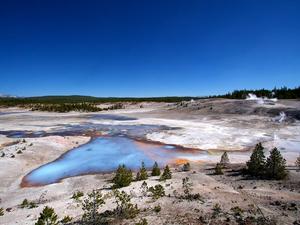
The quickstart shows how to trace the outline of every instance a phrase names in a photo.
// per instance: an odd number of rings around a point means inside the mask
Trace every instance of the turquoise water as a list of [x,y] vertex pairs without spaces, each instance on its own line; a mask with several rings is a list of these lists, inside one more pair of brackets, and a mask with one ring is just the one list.
[[138,169],[143,161],[147,167],[151,167],[156,160],[161,166],[169,162],[167,161],[177,156],[178,154],[175,146],[165,145],[161,145],[139,142],[129,138],[117,136],[118,137],[99,137],[86,144],[72,150],[68,152],[61,157],[54,161],[40,167],[34,170],[25,177],[24,180],[27,185],[42,185],[49,184],[60,181],[62,179],[69,177],[92,173],[111,171],[115,170],[121,163],[132,169]]

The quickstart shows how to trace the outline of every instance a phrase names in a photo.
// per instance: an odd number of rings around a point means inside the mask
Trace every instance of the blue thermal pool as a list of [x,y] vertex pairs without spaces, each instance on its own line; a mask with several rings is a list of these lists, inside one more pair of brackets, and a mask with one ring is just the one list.
[[56,160],[40,167],[34,170],[24,177],[22,182],[22,186],[31,186],[44,185],[54,183],[68,177],[94,173],[113,171],[121,164],[124,164],[128,167],[134,170],[139,168],[142,161],[145,163],[146,167],[152,167],[155,160],[162,166],[183,155],[183,154],[187,156],[195,153],[194,151],[181,149],[175,146],[155,144],[151,143],[136,141],[130,138],[117,136],[118,137],[99,137],[86,144],[72,150],[71,150]]

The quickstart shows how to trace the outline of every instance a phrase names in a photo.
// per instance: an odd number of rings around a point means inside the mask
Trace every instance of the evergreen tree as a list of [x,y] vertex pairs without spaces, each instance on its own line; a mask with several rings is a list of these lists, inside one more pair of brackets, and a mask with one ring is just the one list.
[[217,163],[215,169],[215,175],[223,175],[224,174],[222,170],[222,165],[219,163]]
[[223,166],[227,166],[225,165],[229,164],[230,160],[229,162],[229,158],[227,152],[224,152],[221,157],[220,164]]
[[100,214],[98,211],[101,206],[105,203],[102,196],[101,192],[98,190],[93,190],[92,192],[88,194],[87,198],[85,199],[84,200],[82,204],[82,208],[84,212],[82,219],[83,224],[89,224],[93,225],[95,224],[99,224],[102,222],[101,219]]
[[300,156],[298,156],[296,160],[295,164],[298,168],[299,170],[300,168]]
[[116,173],[115,177],[113,178],[114,188],[120,188],[128,186],[131,184],[133,177],[132,172],[129,168],[128,170],[124,164],[122,165],[120,165],[117,170]]
[[146,170],[144,162],[142,162],[142,165],[139,172],[137,174],[136,180],[138,181],[143,180],[147,180],[148,178],[147,170]]
[[57,225],[59,224],[58,219],[58,217],[53,208],[46,206],[40,214],[40,215],[37,222],[36,221],[35,225]]
[[159,169],[158,164],[156,161],[153,166],[151,176],[160,176],[161,172],[160,171],[160,167]]
[[286,161],[282,156],[280,152],[277,148],[275,148],[270,152],[270,156],[267,159],[265,169],[266,167],[266,177],[268,178],[280,180],[278,179],[284,179],[287,175],[288,174],[286,170]]
[[262,176],[265,168],[265,160],[264,149],[261,143],[258,143],[255,147],[249,161],[247,163],[247,173],[253,176]]
[[166,165],[166,167],[164,169],[163,173],[160,178],[160,180],[164,180],[171,179],[172,178],[172,174],[168,165]]

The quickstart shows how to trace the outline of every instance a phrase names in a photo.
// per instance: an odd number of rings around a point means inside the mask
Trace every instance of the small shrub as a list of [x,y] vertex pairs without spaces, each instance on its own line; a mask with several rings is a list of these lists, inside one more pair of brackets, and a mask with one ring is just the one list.
[[163,173],[160,178],[161,181],[165,181],[165,180],[173,178],[172,177],[172,172],[171,172],[169,167],[167,164],[166,167],[164,169]]
[[141,191],[143,196],[147,196],[148,189],[148,185],[147,185],[146,181],[144,181],[141,186]]
[[213,206],[213,210],[212,208],[213,212],[213,215],[212,213],[213,218],[216,218],[221,212],[221,207],[219,203],[217,203]]
[[1,154],[1,157],[5,157],[5,153],[3,151]]
[[101,193],[99,190],[94,190],[90,193],[89,193],[82,203],[82,208],[84,212],[84,213],[82,216],[82,222],[85,224],[95,224],[102,223],[102,219],[99,212],[100,207],[104,204],[105,204],[105,202]]
[[24,199],[20,206],[20,208],[26,208],[30,209],[38,207],[36,203],[32,201],[28,201],[27,199]]
[[219,163],[217,163],[215,169],[215,173],[213,174],[218,175],[223,175],[224,174],[222,170],[222,165]]
[[155,187],[150,187],[149,190],[152,194],[152,198],[155,199],[159,199],[161,197],[165,196],[165,191],[163,186],[159,184],[157,185],[153,186]]
[[80,191],[76,191],[72,196],[71,198],[77,201],[79,201],[81,197],[85,196],[84,195],[84,193]]
[[121,192],[118,190],[114,190],[114,195],[116,200],[117,206],[114,211],[115,215],[119,218],[124,219],[131,219],[136,217],[139,212],[137,205],[133,205],[131,202],[131,197],[127,193],[123,191]]
[[35,225],[57,225],[58,223],[58,217],[53,208],[46,206],[40,214],[40,215],[37,222],[36,221]]
[[129,168],[128,170],[124,164],[122,165],[120,165],[117,170],[116,173],[115,177],[113,179],[113,184],[114,182],[113,188],[120,188],[128,186],[131,184],[133,176],[132,177],[132,172]]
[[60,223],[65,224],[67,224],[71,222],[73,218],[69,216],[64,216],[62,220],[61,219]]
[[156,161],[153,166],[151,176],[160,176],[161,172],[160,171],[160,167],[159,169],[158,164]]
[[240,207],[236,206],[234,207],[232,207],[231,210],[234,214],[235,217],[242,217],[243,213],[243,211]]
[[3,216],[4,214],[4,209],[2,208],[0,208],[0,216]]
[[144,218],[142,219],[137,223],[134,225],[148,225],[148,223],[146,219]]
[[185,171],[190,171],[191,169],[190,163],[188,162],[184,164],[182,170]]
[[161,206],[160,205],[156,205],[153,210],[154,212],[159,213],[161,210]]
[[20,149],[19,151],[18,149],[17,154],[22,154],[23,153]]
[[182,179],[182,187],[185,195],[187,196],[191,194],[193,183],[189,181],[189,179],[190,178],[186,177]]

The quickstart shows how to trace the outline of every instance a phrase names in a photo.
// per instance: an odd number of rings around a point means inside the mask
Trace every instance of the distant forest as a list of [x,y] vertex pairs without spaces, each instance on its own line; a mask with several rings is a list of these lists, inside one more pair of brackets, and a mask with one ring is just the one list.
[[[176,96],[172,97],[156,97],[138,98],[126,97],[122,98],[108,97],[104,98],[102,97],[82,96],[78,95],[64,96],[52,96],[30,97],[0,97],[0,106],[7,106],[5,107],[13,106],[28,107],[33,110],[48,111],[65,112],[74,110],[75,111],[98,111],[105,110],[123,108],[119,103],[126,102],[136,102],[136,103],[148,101],[149,102],[175,102],[188,101],[192,99],[215,98],[243,99],[245,99],[249,93],[255,94],[259,97],[263,97],[283,99],[300,99],[300,86],[295,88],[290,88],[284,87],[279,89],[275,88],[272,90],[263,89],[255,90],[236,90],[222,95],[218,95],[198,97],[189,97],[191,96],[179,97]],[[116,104],[111,107],[104,109],[99,109],[96,105],[100,103],[112,103]]]

